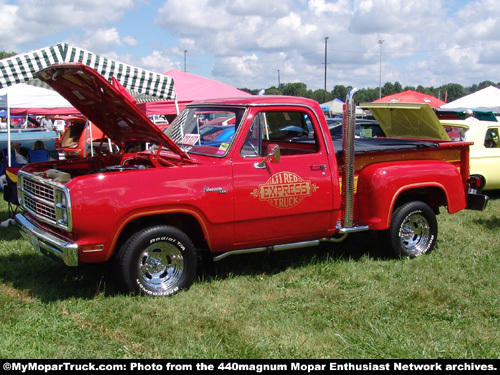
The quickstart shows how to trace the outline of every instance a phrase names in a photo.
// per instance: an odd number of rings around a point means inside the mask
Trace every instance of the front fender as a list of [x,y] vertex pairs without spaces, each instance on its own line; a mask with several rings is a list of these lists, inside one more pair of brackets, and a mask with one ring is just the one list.
[[450,213],[458,212],[466,207],[466,200],[464,186],[460,172],[452,163],[432,160],[383,163],[369,165],[360,172],[358,180],[357,198],[359,210],[359,225],[367,225],[373,230],[381,230],[386,229],[390,226],[391,218],[397,199],[403,195],[426,195],[429,202],[436,202],[434,195],[440,195],[445,197],[445,202],[440,202],[439,205],[446,205]]

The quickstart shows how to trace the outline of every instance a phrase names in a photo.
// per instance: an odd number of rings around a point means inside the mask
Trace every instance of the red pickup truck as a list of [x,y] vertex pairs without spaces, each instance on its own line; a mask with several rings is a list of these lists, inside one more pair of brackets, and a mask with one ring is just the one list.
[[[163,133],[115,88],[90,68],[76,64],[50,66],[38,74],[39,78],[51,85],[95,124],[123,150],[132,142],[146,142],[153,146],[146,151],[103,155],[26,166],[18,174],[19,199],[25,211],[15,217],[23,233],[37,250],[60,258],[69,266],[92,262],[114,262],[116,276],[125,291],[156,296],[170,295],[189,287],[195,277],[199,259],[209,254],[209,259],[218,260],[232,254],[289,249],[318,245],[322,241],[337,241],[348,233],[369,230],[383,231],[387,236],[387,247],[396,256],[412,257],[429,252],[434,248],[438,232],[436,216],[442,205],[452,214],[466,208],[484,209],[487,197],[469,194],[468,155],[470,143],[448,141],[444,139],[396,139],[390,138],[354,139],[353,94],[349,96],[342,140],[333,140],[318,102],[303,98],[279,96],[258,96],[204,101],[190,104]],[[211,120],[224,117],[235,120],[213,126]]]

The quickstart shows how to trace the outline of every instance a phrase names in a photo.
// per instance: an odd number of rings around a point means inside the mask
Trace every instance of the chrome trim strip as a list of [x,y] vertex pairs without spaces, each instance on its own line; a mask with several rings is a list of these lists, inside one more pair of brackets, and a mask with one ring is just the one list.
[[270,252],[277,251],[290,250],[298,248],[318,246],[320,242],[319,240],[314,240],[310,241],[305,241],[301,242],[278,245],[271,246],[267,247],[260,247],[256,248],[244,249],[229,251],[213,257],[214,261],[218,261],[230,255],[236,255],[253,253],[264,252]]

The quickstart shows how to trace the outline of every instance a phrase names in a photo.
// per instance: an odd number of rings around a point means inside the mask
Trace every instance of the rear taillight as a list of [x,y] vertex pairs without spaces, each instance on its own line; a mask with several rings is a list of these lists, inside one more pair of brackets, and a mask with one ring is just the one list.
[[482,189],[484,183],[482,178],[479,176],[470,176],[467,182],[469,186],[469,193],[474,193],[474,194],[478,192]]
[[470,187],[475,189],[479,189],[480,188],[482,183],[481,179],[477,176],[470,176],[469,180],[468,181]]

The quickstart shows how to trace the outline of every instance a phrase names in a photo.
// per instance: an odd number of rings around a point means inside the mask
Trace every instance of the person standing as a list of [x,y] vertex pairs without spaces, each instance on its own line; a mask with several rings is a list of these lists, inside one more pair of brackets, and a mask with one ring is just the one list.
[[474,113],[472,109],[468,109],[464,112],[465,114],[465,119],[471,121],[478,121],[478,119],[474,117]]
[[51,119],[50,119],[46,116],[44,116],[41,121],[40,124],[42,129],[49,131],[53,129],[53,123]]

